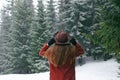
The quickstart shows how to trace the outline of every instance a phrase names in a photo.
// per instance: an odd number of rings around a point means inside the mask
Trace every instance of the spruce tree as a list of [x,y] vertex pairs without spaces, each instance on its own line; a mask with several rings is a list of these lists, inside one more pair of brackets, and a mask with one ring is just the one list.
[[59,27],[58,29],[63,29],[67,31],[70,31],[71,30],[73,25],[73,21],[72,17],[73,15],[73,11],[72,0],[58,0],[59,8],[59,13],[58,11],[59,15],[58,13],[59,20],[57,24]]
[[108,54],[109,52],[109,54],[114,53],[111,55],[116,55],[116,56],[119,62],[120,60],[120,56],[119,58],[120,54],[120,48],[119,50],[120,46],[120,40],[119,42],[120,38],[119,34],[120,30],[119,32],[120,28],[119,22],[120,20],[120,1],[116,0],[104,0],[103,2],[105,3],[101,4],[101,18],[100,25],[100,29],[98,29],[95,33],[96,38],[96,42],[102,46],[105,47],[105,48]]
[[49,37],[49,33],[48,33],[49,31],[47,25],[46,27],[45,13],[46,15],[44,5],[42,1],[43,0],[38,0],[37,10],[37,14],[35,20],[35,27],[32,28],[32,32],[31,35],[32,33],[32,38],[31,45],[32,51],[30,53],[29,57],[29,61],[31,65],[30,64],[31,72],[33,73],[37,73],[45,71],[48,71],[49,67],[48,69],[48,64],[47,60],[42,58],[43,57],[40,57],[39,53],[40,49],[43,45],[48,39]]
[[11,17],[9,13],[11,11],[8,10],[9,6],[7,4],[7,7],[3,7],[5,8],[0,12],[2,12],[1,16],[2,15],[1,21],[2,20],[1,24],[0,39],[0,73],[3,73],[1,74],[6,73],[7,73],[7,71],[10,67],[11,61],[10,63],[11,58],[12,58],[10,53],[11,51],[11,47],[12,47],[10,43],[11,41],[10,33],[11,31],[10,32],[11,24]]
[[104,50],[104,48],[98,45],[94,44],[92,40],[88,39],[88,36],[92,36],[97,29],[99,28],[99,24],[100,18],[99,19],[100,13],[99,9],[100,10],[99,6],[100,8],[100,2],[102,1],[95,0],[97,1],[91,0],[86,0],[88,1],[80,0],[76,0],[75,2],[74,0],[73,7],[73,12],[74,12],[72,17],[73,21],[73,25],[71,31],[72,35],[74,35],[75,39],[76,37],[78,41],[79,39],[79,43],[80,41],[83,46],[84,46],[86,53],[87,56],[93,56],[94,59],[104,58],[104,55],[107,54],[103,52]]
[[30,32],[32,25],[34,11],[33,9],[32,0],[16,0],[15,3],[13,17],[13,21],[12,32],[11,37],[12,35],[13,45],[13,52],[12,56],[13,56],[12,62],[13,60],[12,64],[12,68],[11,73],[30,73],[30,70],[29,65],[30,65],[28,61],[29,52],[31,51],[30,49],[30,45],[31,39]]
[[56,23],[57,19],[56,18],[56,14],[54,2],[53,0],[50,0],[48,1],[47,2],[46,15],[47,27],[49,27],[50,34],[53,33],[55,33],[53,32],[57,30]]
[[2,17],[1,15],[1,21],[2,21],[0,25],[1,25],[1,30],[0,34],[1,32],[0,38],[0,42],[1,46],[0,49],[1,57],[0,55],[1,59],[0,57],[1,60],[0,61],[2,69],[1,73],[4,73],[2,74],[7,73],[12,73],[10,71],[12,67],[11,63],[12,65],[12,58],[13,60],[12,53],[12,46],[13,48],[12,41],[13,43],[11,35],[12,29],[12,25],[13,19],[12,15],[13,11],[14,0],[7,0],[7,2],[6,7],[5,5],[1,12]]

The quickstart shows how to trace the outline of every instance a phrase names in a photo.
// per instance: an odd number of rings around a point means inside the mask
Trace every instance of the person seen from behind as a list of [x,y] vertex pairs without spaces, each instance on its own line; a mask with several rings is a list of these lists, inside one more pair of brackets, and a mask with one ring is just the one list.
[[57,32],[54,36],[49,42],[44,44],[42,48],[40,50],[39,55],[44,57],[48,59],[50,66],[50,80],[75,80],[75,58],[82,55],[83,53],[84,55],[84,51],[83,49],[79,43],[80,42],[78,42],[66,32],[64,30],[60,30],[62,31]]

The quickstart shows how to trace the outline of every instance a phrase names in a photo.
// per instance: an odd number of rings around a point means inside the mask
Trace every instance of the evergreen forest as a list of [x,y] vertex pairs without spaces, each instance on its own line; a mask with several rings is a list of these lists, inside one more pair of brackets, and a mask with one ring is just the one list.
[[101,59],[105,61],[111,58],[115,58],[119,64],[120,62],[120,0],[56,0],[48,0],[44,2],[46,0],[37,0],[37,4],[36,7],[33,3],[34,0],[6,0],[7,4],[1,9],[0,14],[1,14],[0,18],[0,74],[28,74],[49,71],[49,67],[48,60],[43,58],[38,54],[40,49],[44,43],[49,41],[57,31],[61,30],[65,30],[66,31],[76,39],[80,42],[80,44],[84,47],[85,53],[83,56],[79,57],[79,62],[80,66],[85,64],[84,58],[91,57],[95,60],[101,60]]

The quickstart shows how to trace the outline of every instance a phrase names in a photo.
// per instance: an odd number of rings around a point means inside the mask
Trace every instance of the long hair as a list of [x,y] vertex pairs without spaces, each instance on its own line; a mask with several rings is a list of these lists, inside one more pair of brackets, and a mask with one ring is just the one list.
[[55,66],[58,67],[63,65],[67,63],[68,64],[73,64],[75,61],[75,56],[76,58],[75,53],[75,47],[69,44],[62,45],[54,44],[54,45],[50,47],[47,51],[47,57],[50,62],[51,63]]

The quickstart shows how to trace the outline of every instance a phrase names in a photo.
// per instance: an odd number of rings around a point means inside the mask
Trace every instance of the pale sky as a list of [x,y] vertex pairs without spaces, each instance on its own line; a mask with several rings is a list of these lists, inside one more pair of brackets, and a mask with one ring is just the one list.
[[3,6],[4,4],[5,6],[5,0],[0,0],[0,10]]
[[[4,0],[0,0],[0,9],[2,9],[2,8],[6,3],[6,1]],[[37,0],[33,0],[34,2],[35,5],[37,2]],[[45,1],[49,1],[47,0],[42,0]],[[57,1],[59,0],[55,0],[53,1]]]
[[[0,9],[4,8],[3,7],[6,3],[6,1],[4,0],[0,0]],[[35,5],[37,2],[37,0],[33,0],[34,2]],[[45,1],[47,0],[43,0]]]

